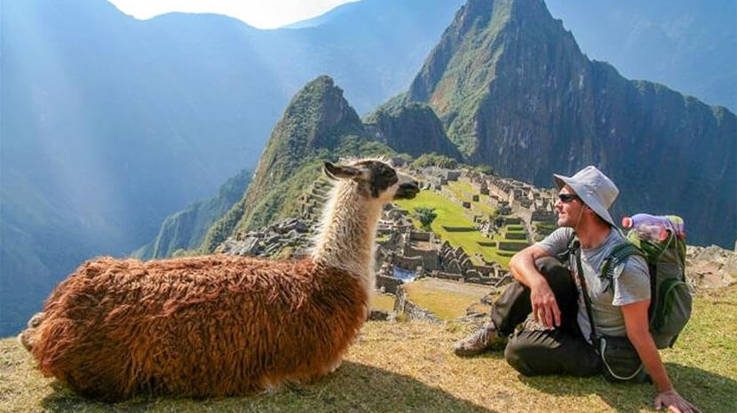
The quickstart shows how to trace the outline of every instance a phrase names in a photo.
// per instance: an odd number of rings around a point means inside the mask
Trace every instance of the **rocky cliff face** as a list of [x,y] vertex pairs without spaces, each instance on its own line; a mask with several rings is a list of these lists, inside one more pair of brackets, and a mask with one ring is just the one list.
[[708,247],[697,247],[689,246],[687,249],[686,274],[688,279],[693,286],[700,290],[726,287],[737,283],[737,251],[731,251],[712,245]]
[[597,165],[617,182],[622,194],[614,210],[616,216],[638,212],[675,213],[683,216],[691,229],[689,241],[699,245],[709,242],[731,247],[737,234],[737,121],[734,114],[722,107],[711,107],[655,83],[626,80],[609,64],[589,61],[580,51],[572,35],[563,28],[561,21],[551,17],[542,0],[470,0],[458,13],[410,87],[407,99],[427,102],[442,120],[448,136],[471,162],[490,164],[499,174],[545,186],[550,186],[552,172],[570,174],[589,164]]
[[406,153],[415,157],[428,153],[437,153],[459,160],[463,157],[446,135],[442,124],[431,108],[426,104],[415,102],[404,104],[397,102],[397,104],[389,103],[379,108],[365,120],[367,130],[373,138],[386,144],[401,153]]
[[241,199],[250,181],[252,171],[242,170],[220,187],[217,195],[209,199],[193,203],[186,208],[167,217],[161,225],[159,232],[153,241],[134,252],[134,256],[144,259],[161,258],[168,257],[180,250],[190,250],[197,249],[201,244],[208,229]]

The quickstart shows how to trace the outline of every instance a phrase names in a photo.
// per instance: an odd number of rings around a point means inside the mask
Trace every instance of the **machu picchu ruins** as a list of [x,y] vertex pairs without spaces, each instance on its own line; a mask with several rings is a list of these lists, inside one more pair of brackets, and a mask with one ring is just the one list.
[[[481,172],[471,168],[448,169],[432,166],[409,171],[421,182],[423,190],[436,194],[459,207],[467,225],[441,225],[439,232],[421,228],[413,211],[396,204],[387,205],[378,224],[375,257],[376,287],[378,291],[396,295],[402,284],[421,278],[431,278],[496,287],[504,285],[512,279],[507,267],[509,258],[515,253],[548,234],[555,228],[555,192],[551,189],[540,189],[526,183]],[[238,234],[224,242],[217,251],[222,253],[274,257],[297,257],[307,255],[314,228],[320,217],[324,203],[328,198],[332,183],[322,176],[301,194],[299,201],[299,215],[259,230]],[[474,236],[473,250],[454,242],[453,235],[463,237]],[[407,164],[404,159],[394,159],[395,164]]]

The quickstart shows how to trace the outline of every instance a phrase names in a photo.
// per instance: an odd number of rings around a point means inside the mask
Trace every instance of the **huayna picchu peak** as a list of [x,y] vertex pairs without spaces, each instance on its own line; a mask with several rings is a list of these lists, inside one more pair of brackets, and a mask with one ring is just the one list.
[[343,96],[343,90],[335,85],[331,77],[323,75],[306,84],[292,99],[274,128],[244,197],[220,220],[211,227],[200,249],[210,252],[229,236],[238,231],[258,228],[295,213],[299,196],[319,175],[323,160],[335,160],[341,156],[354,156],[370,154],[390,154],[394,152],[386,146],[369,138],[359,117]]

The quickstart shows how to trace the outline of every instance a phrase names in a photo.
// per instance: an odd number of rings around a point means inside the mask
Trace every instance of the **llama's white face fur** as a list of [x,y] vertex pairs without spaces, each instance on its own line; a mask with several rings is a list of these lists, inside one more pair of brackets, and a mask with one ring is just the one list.
[[377,224],[383,207],[387,203],[395,199],[411,199],[420,191],[417,182],[409,176],[397,172],[384,161],[375,159],[361,159],[338,166],[326,162],[324,168],[325,174],[336,181],[329,200],[326,204],[312,257],[317,262],[341,268],[363,278],[367,289],[373,288],[374,277],[373,270],[373,247]]
[[324,166],[324,171],[326,175],[334,179],[340,179],[353,180],[356,185],[356,189],[365,199],[366,203],[373,202],[383,205],[395,199],[412,199],[419,191],[417,182],[408,175],[397,173],[394,168],[381,160],[373,159],[365,159],[351,162],[349,165],[339,166],[326,162]]

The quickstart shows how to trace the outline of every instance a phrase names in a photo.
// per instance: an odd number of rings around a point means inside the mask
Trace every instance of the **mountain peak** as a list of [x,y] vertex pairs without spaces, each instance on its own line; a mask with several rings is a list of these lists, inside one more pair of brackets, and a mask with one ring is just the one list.
[[299,157],[306,151],[317,148],[332,149],[336,143],[336,139],[343,133],[361,133],[360,119],[356,113],[343,96],[343,90],[336,86],[332,78],[323,74],[306,84],[294,97],[288,105],[282,118],[278,123],[267,146],[267,151],[273,140],[281,141],[285,139],[291,148],[298,151],[294,154]]
[[275,127],[257,167],[252,187],[258,187],[263,179],[268,176],[270,181],[280,182],[291,174],[292,166],[297,164],[306,156],[320,149],[334,150],[340,137],[347,134],[363,135],[363,127],[359,117],[343,96],[343,90],[335,85],[331,77],[323,75],[307,83],[292,99],[285,110],[284,114]]
[[[294,175],[304,168],[307,161],[316,159],[322,154],[335,152],[348,137],[365,137],[365,131],[359,117],[343,96],[343,90],[336,85],[331,77],[322,75],[307,83],[292,99],[274,128],[266,147],[260,158],[251,183],[245,196],[239,226],[246,226],[250,223],[254,213],[259,210],[268,210],[268,214],[263,212],[260,223],[265,222],[278,212],[274,205],[285,205],[284,200],[275,201],[266,196],[282,183],[295,181]],[[272,202],[272,208],[263,206],[266,201]]]
[[[408,99],[427,103],[439,117],[448,136],[471,162],[489,164],[500,174],[539,185],[549,184],[552,172],[571,173],[587,165],[597,165],[619,183],[623,194],[613,210],[617,214],[645,211],[664,213],[675,211],[702,230],[704,234],[694,234],[693,241],[700,243],[707,239],[719,240],[720,246],[732,243],[737,215],[733,212],[721,222],[710,219],[724,211],[735,211],[734,197],[717,188],[735,188],[736,173],[733,159],[725,159],[724,153],[734,153],[736,116],[726,110],[717,112],[699,101],[652,82],[627,80],[611,65],[590,60],[582,53],[573,36],[560,21],[551,16],[542,0],[470,0],[457,14],[410,87]],[[653,181],[643,185],[642,176],[656,176],[660,170],[680,171],[668,177],[672,185],[664,186]],[[695,205],[682,197],[683,192],[702,191],[711,201],[709,206]],[[706,175],[710,184],[700,184],[696,190],[691,183],[704,181]]]

